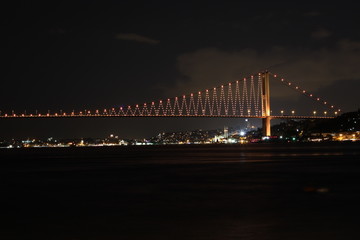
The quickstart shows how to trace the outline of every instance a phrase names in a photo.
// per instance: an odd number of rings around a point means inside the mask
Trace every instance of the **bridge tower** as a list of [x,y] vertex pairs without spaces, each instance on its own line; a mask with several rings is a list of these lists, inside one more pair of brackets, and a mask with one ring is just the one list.
[[262,93],[261,97],[262,101],[262,115],[264,118],[262,119],[263,135],[264,136],[271,136],[271,127],[270,122],[271,118],[270,105],[270,82],[269,72],[267,71],[263,73],[262,74]]

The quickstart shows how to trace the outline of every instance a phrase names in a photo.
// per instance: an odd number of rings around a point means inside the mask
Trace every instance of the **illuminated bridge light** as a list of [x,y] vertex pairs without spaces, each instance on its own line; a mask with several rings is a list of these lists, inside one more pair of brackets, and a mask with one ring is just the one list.
[[[122,107],[112,108],[101,110],[101,116],[107,117],[120,116],[118,117],[133,116],[165,116],[212,117],[246,117],[263,118],[265,117],[263,95],[264,86],[263,82],[267,73],[263,72],[252,75],[247,78],[241,78],[238,80],[214,87],[203,91],[199,91],[189,94],[179,95],[179,97],[169,98],[163,102],[163,100],[158,100],[148,103],[152,106],[147,106],[147,103],[130,105],[126,105]],[[275,74],[271,74],[279,83],[280,81],[291,89],[308,97],[324,106],[328,104],[324,99],[320,98],[310,92],[308,93],[303,89],[295,84],[286,80]],[[295,116],[295,110],[281,110],[281,115],[275,114],[274,118],[300,118],[304,117],[311,118],[323,118],[327,116],[327,112],[323,114],[312,115],[310,110],[308,116]],[[90,117],[99,114],[99,110],[90,110],[76,111],[70,112],[72,117]],[[60,113],[50,113],[50,109],[47,114],[41,115],[45,117],[65,116],[67,114],[60,109]],[[13,113],[5,116],[10,117],[33,116],[28,114],[18,114]],[[327,106],[333,113],[337,107],[332,106]],[[41,116],[36,109],[34,117]],[[284,115],[284,112],[289,112],[291,115]],[[182,95],[183,100],[178,100]],[[0,116],[4,116],[0,111]],[[338,110],[335,115],[341,110]],[[323,112],[321,109],[319,113]]]

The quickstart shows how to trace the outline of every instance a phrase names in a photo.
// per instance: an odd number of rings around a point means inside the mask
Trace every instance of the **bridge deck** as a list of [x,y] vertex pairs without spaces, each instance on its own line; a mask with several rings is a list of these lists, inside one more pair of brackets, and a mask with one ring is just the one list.
[[[23,118],[29,119],[30,118],[126,118],[133,117],[131,118],[137,117],[142,118],[146,117],[157,118],[161,117],[162,118],[257,118],[261,119],[266,118],[265,116],[245,115],[134,115],[112,114],[75,114],[71,115],[63,114],[64,115],[56,114],[44,114],[32,115],[34,114],[27,115],[23,114],[19,115],[13,114],[15,115],[1,115],[0,118],[4,119]],[[283,116],[270,116],[271,119],[331,119],[336,117],[334,116],[288,116],[290,115]]]

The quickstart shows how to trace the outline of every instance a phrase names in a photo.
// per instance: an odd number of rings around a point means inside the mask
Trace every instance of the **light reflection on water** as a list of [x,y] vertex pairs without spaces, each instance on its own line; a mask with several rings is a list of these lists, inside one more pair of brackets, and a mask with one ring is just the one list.
[[2,166],[0,170],[2,196],[1,201],[1,219],[7,219],[1,226],[0,239],[187,239],[311,239],[359,239],[358,226],[360,191],[360,145],[328,145],[267,145],[235,146],[200,146],[77,149],[12,151],[0,152]]

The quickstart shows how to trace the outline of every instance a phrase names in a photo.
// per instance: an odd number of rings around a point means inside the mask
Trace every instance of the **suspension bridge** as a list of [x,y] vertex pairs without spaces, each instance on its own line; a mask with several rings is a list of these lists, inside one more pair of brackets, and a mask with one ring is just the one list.
[[[189,94],[171,98],[123,107],[115,108],[106,108],[102,110],[91,110],[64,112],[64,111],[41,113],[37,111],[33,113],[16,113],[13,111],[10,113],[2,113],[0,110],[0,118],[85,118],[108,117],[201,117],[232,118],[258,118],[262,119],[263,129],[263,136],[271,136],[270,125],[271,119],[322,119],[333,118],[337,116],[341,110],[335,106],[294,84],[270,72],[266,71],[252,76],[231,82],[223,85]],[[278,81],[290,88],[311,99],[330,111],[325,111],[324,116],[316,115],[314,111],[314,115],[295,115],[293,110],[291,116],[282,114],[280,115],[271,115],[270,98],[270,79],[273,81]]]

